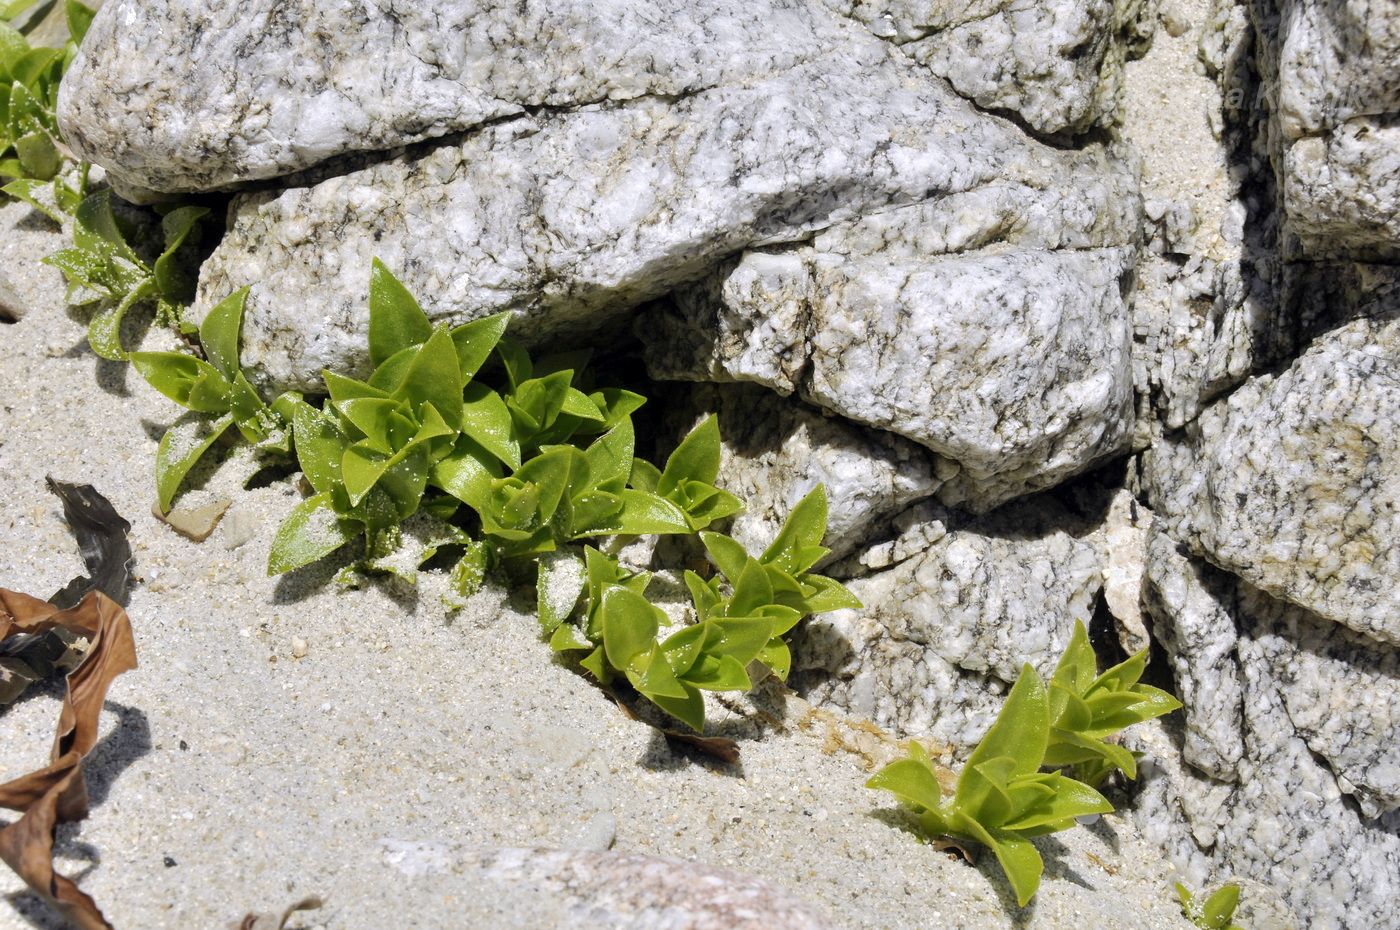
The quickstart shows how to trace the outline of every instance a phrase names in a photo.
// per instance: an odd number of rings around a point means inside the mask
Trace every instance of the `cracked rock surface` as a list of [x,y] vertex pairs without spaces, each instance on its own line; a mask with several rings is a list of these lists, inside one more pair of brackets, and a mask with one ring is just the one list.
[[1149,494],[1167,532],[1200,555],[1266,591],[1395,647],[1400,641],[1400,431],[1400,381],[1393,376],[1394,359],[1400,356],[1400,318],[1360,319],[1331,331],[1280,374],[1256,378],[1205,411],[1181,433],[1168,436],[1148,454]]
[[[1033,142],[1007,123],[978,113],[935,79],[918,79],[897,52],[851,28],[851,44],[772,78],[700,92],[673,102],[652,98],[507,121],[420,155],[411,153],[316,184],[236,197],[230,208],[230,231],[201,272],[199,308],[246,284],[252,285],[245,324],[245,361],[265,383],[308,387],[324,366],[358,372],[364,364],[366,270],[373,256],[382,258],[424,302],[435,319],[458,321],[508,309],[517,311],[520,330],[535,340],[603,327],[630,308],[701,276],[726,256],[753,244],[800,240],[831,225],[896,204],[935,201],[994,181],[1045,188],[1066,175],[1076,158]],[[1043,266],[1040,275],[1082,302],[1112,301],[1118,289],[1100,295],[1104,272],[1079,284],[1068,273]],[[1025,309],[1033,324],[1055,308]],[[303,295],[315,293],[316,312],[302,310]]]
[[[1145,771],[1136,818],[1193,882],[1215,882],[1234,875],[1272,884],[1296,915],[1305,915],[1309,927],[1386,925],[1394,915],[1392,880],[1400,863],[1396,746],[1400,743],[1400,678],[1396,652],[1327,619],[1278,599],[1178,553],[1161,534],[1151,543],[1150,583],[1158,593],[1147,602],[1169,651],[1187,702],[1185,751],[1170,732],[1153,725],[1134,739],[1133,748],[1148,750],[1157,764]],[[1279,875],[1313,875],[1315,880],[1278,882]]]
[[1035,130],[1046,134],[1077,133],[1114,122],[1125,56],[1132,54],[1145,39],[1143,21],[1156,6],[1143,0],[1091,0],[1077,3],[1064,0],[984,0],[961,4],[946,0],[825,0],[833,8],[867,25],[876,35],[906,46],[913,57],[981,107],[1013,112]]
[[[95,23],[63,87],[60,116],[66,137],[77,153],[103,165],[124,185],[164,192],[208,190],[292,173],[348,153],[379,150],[439,137],[531,111],[622,101],[644,96],[672,97],[764,77],[817,57],[831,38],[803,0],[648,0],[498,2],[494,0],[353,3],[348,0],[216,3],[199,0],[111,0]],[[193,60],[201,64],[193,74],[180,65]]]
[[794,649],[795,680],[823,702],[873,720],[897,733],[927,736],[966,750],[979,739],[1000,706],[1001,696],[1028,660],[1044,675],[1052,671],[1078,620],[1088,622],[1103,582],[1104,563],[1094,542],[1083,538],[1084,526],[1055,502],[1038,498],[1017,503],[965,526],[950,528],[937,512],[926,509],[924,524],[908,531],[919,535],[924,545],[891,568],[847,583],[866,608],[833,612],[806,624]]

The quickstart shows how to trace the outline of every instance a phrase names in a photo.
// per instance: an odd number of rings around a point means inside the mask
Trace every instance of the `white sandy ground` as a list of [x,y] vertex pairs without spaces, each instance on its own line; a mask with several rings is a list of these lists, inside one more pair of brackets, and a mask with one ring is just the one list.
[[1212,132],[1210,114],[1220,106],[1220,91],[1199,59],[1201,36],[1210,14],[1211,0],[1162,0],[1163,15],[1185,27],[1177,37],[1159,24],[1151,49],[1143,58],[1126,63],[1119,132],[1142,154],[1142,193],[1145,200],[1161,199],[1189,204],[1198,222],[1195,249],[1208,258],[1225,260],[1228,250],[1220,234],[1232,201],[1227,154]]
[[[94,484],[131,522],[137,582],[129,603],[141,668],[116,680],[104,716],[105,738],[90,763],[94,805],[90,820],[60,834],[61,868],[77,874],[117,928],[222,928],[249,909],[272,910],[314,892],[327,906],[292,921],[292,927],[357,928],[570,927],[564,903],[529,888],[488,884],[462,867],[458,850],[480,844],[570,846],[616,832],[616,848],[706,862],[766,878],[818,906],[837,926],[878,930],[938,927],[1188,928],[1171,897],[1171,868],[1117,816],[1044,842],[1047,875],[1033,907],[1017,914],[989,856],[979,869],[954,861],[889,824],[885,797],[864,789],[865,759],[836,745],[875,738],[807,715],[805,703],[789,697],[782,728],[718,720],[744,738],[742,769],[734,772],[672,752],[645,727],[627,720],[582,676],[553,663],[530,618],[507,606],[505,593],[490,589],[453,617],[426,590],[418,600],[381,588],[342,593],[329,584],[330,567],[270,580],[263,571],[272,532],[298,498],[287,480],[246,493],[236,487],[246,468],[236,460],[220,468],[190,500],[224,492],[235,500],[224,524],[202,545],[183,539],[151,516],[155,440],[178,412],[125,366],[100,362],[87,348],[80,319],[64,308],[59,273],[35,262],[63,240],[20,205],[0,209],[0,259],[32,310],[21,323],[0,328],[0,585],[47,596],[82,568],[44,475]],[[58,690],[50,686],[0,714],[0,779],[9,779],[45,761],[58,709]],[[58,926],[13,875],[0,873],[0,930]],[[229,549],[228,531],[241,521],[257,529],[245,546]],[[292,658],[294,640],[305,640],[305,657]]]

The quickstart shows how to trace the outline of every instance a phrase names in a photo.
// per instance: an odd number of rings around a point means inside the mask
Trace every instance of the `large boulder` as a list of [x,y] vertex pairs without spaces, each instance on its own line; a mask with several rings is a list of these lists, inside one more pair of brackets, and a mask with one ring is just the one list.
[[1079,192],[1073,201],[1028,184],[994,183],[938,200],[894,208],[819,232],[809,247],[750,251],[638,318],[637,327],[653,377],[749,381],[792,394],[851,419],[906,436],[961,466],[960,474],[939,493],[943,500],[983,511],[1012,497],[1057,483],[1128,446],[1133,424],[1131,326],[1121,284],[1131,275],[1141,216],[1131,175],[1110,154],[1092,148],[1073,159],[1064,180]]
[[381,150],[462,131],[527,112],[547,111],[647,97],[677,97],[775,74],[817,57],[831,39],[823,17],[802,0],[602,0],[526,0],[426,0],[409,4],[255,0],[213,4],[202,0],[111,0],[96,19],[61,89],[60,116],[66,139],[79,154],[104,166],[125,186],[164,192],[201,191],[289,174],[351,152]]
[[[245,359],[260,380],[284,386],[312,387],[322,367],[361,372],[365,363],[365,290],[371,257],[380,256],[424,302],[434,319],[458,321],[502,310],[517,311],[520,332],[535,340],[586,332],[596,341],[631,308],[703,275],[728,255],[753,244],[801,240],[828,226],[897,204],[938,201],[994,182],[1053,189],[1082,177],[1080,157],[1035,143],[1009,124],[977,112],[935,79],[920,79],[901,55],[850,26],[848,41],[821,59],[764,79],[671,99],[648,97],[611,106],[519,117],[424,152],[415,150],[308,186],[236,196],[230,208],[230,231],[201,272],[200,309],[244,285],[251,286],[245,325]],[[1060,256],[1029,269],[1072,305],[1062,313],[1053,298],[1024,309],[1032,323],[1080,319],[1094,307],[1111,314],[1119,295],[1118,279],[1084,257]],[[1036,261],[1025,255],[981,284],[985,293],[1005,279],[1011,314],[1025,288],[1012,277]],[[1104,338],[1111,342],[1120,329],[1110,317]],[[1060,271],[1055,264],[1078,261],[1086,267]]]

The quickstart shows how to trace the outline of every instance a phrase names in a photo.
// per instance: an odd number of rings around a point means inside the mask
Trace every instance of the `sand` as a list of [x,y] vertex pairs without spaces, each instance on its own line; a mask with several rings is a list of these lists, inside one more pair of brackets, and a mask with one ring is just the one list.
[[[223,928],[249,910],[275,910],[309,893],[324,897],[325,907],[292,920],[291,927],[357,928],[577,926],[564,904],[532,888],[487,882],[468,865],[471,847],[489,845],[613,848],[695,860],[767,878],[849,928],[1187,927],[1172,899],[1170,866],[1119,816],[1043,841],[1048,873],[1033,907],[1019,912],[989,856],[972,868],[895,827],[887,799],[863,788],[869,754],[890,751],[879,737],[786,697],[766,723],[741,702],[710,726],[742,741],[742,766],[726,767],[672,750],[647,727],[628,720],[581,675],[554,663],[519,595],[489,587],[456,614],[440,606],[441,578],[427,578],[418,594],[378,585],[347,593],[329,582],[338,562],[270,580],[264,568],[274,528],[300,498],[290,480],[243,491],[252,463],[239,455],[202,472],[186,504],[232,499],[222,525],[201,545],[180,536],[152,516],[156,440],[180,412],[125,366],[99,361],[86,346],[82,315],[65,309],[60,276],[36,261],[63,239],[19,204],[0,209],[0,248],[11,281],[31,309],[20,323],[0,327],[0,475],[0,585],[47,596],[82,568],[44,476],[93,483],[131,523],[137,577],[129,603],[141,668],[115,682],[103,720],[105,738],[91,760],[92,816],[61,834],[59,866],[80,879],[118,928]],[[47,687],[0,714],[0,780],[13,777],[45,760],[59,704],[57,687]],[[59,926],[12,875],[0,872],[0,930]],[[168,346],[168,333],[153,332],[145,347]]]

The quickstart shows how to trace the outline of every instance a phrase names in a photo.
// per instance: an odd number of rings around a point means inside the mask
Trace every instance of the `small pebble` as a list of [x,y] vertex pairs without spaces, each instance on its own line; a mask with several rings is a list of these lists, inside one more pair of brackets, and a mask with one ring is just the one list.
[[616,817],[610,812],[602,810],[589,819],[578,832],[570,846],[580,851],[605,852],[611,849],[616,839],[617,825]]
[[1161,21],[1168,34],[1174,38],[1184,35],[1190,29],[1190,23],[1185,13],[1176,2],[1165,4],[1161,12]]
[[291,646],[291,653],[293,658],[299,659],[304,657],[308,654],[309,646],[307,641],[302,638],[293,638]]
[[163,863],[166,868],[170,868],[174,867],[178,864],[175,859],[169,856],[165,856],[163,859]]

